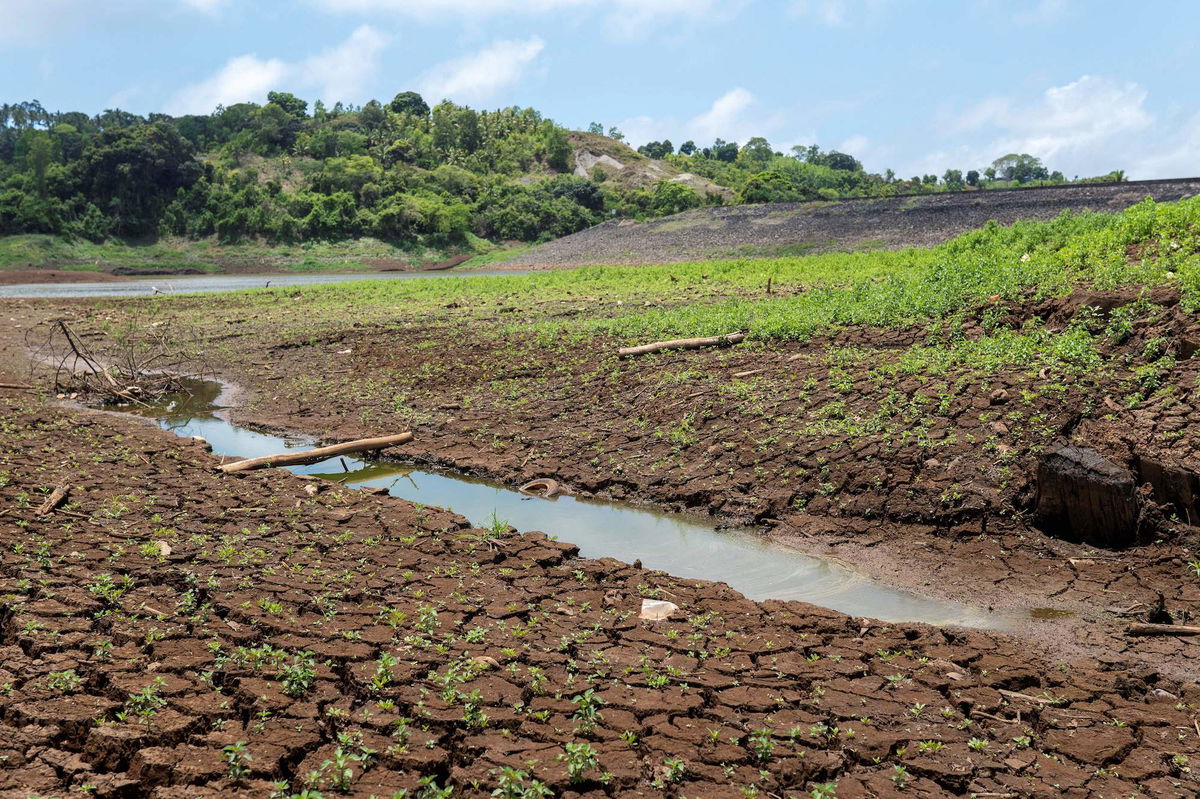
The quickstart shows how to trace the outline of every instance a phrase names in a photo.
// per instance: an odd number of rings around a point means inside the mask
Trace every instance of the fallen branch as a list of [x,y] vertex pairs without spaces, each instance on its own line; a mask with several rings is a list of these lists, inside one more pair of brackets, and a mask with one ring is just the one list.
[[66,485],[62,485],[55,488],[38,509],[35,514],[40,517],[44,516],[52,512],[68,495],[70,487]]
[[13,383],[0,383],[0,389],[10,389],[14,390],[33,389],[33,385]]
[[1130,625],[1127,629],[1127,634],[1131,636],[1195,636],[1200,635],[1200,626],[1193,626],[1162,624],[1140,623]]
[[764,368],[758,368],[749,370],[736,372],[732,376],[737,379],[744,378],[768,371]]
[[741,332],[724,335],[704,338],[682,339],[656,342],[644,345],[618,349],[619,357],[629,357],[661,351],[674,350],[696,349],[713,346],[726,346],[739,343],[745,339],[746,334]]
[[396,435],[356,440],[300,452],[282,453],[232,462],[218,467],[222,472],[231,473],[269,467],[316,463],[332,457],[382,449],[407,443],[413,439],[411,431]]
[[1038,696],[1034,696],[1018,692],[1000,689],[998,693],[1008,699],[1017,699],[1043,705],[1055,705],[1061,703],[1063,699],[1050,698]]

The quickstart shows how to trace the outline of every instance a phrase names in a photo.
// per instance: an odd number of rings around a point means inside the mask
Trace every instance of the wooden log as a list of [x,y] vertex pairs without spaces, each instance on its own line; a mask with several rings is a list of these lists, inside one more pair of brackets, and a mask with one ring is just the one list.
[[712,337],[661,341],[639,346],[618,349],[619,357],[628,357],[668,350],[696,349],[714,346],[725,346],[739,343],[745,339],[746,334],[741,332]]
[[231,473],[269,467],[316,463],[332,457],[379,450],[407,443],[414,439],[411,431],[395,435],[356,440],[300,452],[283,453],[242,460],[220,466],[222,472]]
[[70,488],[68,485],[62,485],[55,488],[47,498],[37,510],[36,515],[40,517],[48,514],[54,510],[68,495]]
[[1128,625],[1127,634],[1131,636],[1200,636],[1200,626],[1195,626],[1160,624],[1141,623]]
[[14,383],[0,383],[0,389],[10,389],[14,390],[33,389],[33,385]]

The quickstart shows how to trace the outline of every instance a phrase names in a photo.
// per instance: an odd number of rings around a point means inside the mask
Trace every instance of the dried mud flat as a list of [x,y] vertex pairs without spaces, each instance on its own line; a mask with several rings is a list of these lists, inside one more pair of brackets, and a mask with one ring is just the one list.
[[[327,796],[439,796],[451,785],[455,796],[536,795],[534,780],[561,796],[963,796],[1193,796],[1197,785],[1188,766],[1200,752],[1196,726],[1197,687],[1159,677],[1152,669],[1045,661],[1013,638],[967,631],[873,623],[798,603],[751,603],[723,585],[680,580],[609,560],[578,559],[572,546],[537,534],[473,530],[458,516],[393,499],[314,483],[278,471],[221,476],[203,447],[133,421],[48,404],[24,392],[0,395],[2,467],[0,578],[0,797],[66,795],[74,788],[105,797],[286,796],[309,785]],[[668,622],[638,619],[642,598],[667,599],[681,608]],[[46,517],[36,515],[45,490],[70,483],[68,503]]]
[[1164,202],[1200,194],[1200,178],[1107,184],[949,193],[880,199],[862,199],[831,202],[762,204],[698,209],[642,223],[625,220],[608,222],[527,250],[506,261],[489,264],[489,268],[551,269],[594,264],[650,264],[738,257],[763,257],[867,249],[932,246],[993,220],[1006,225],[1018,220],[1047,220],[1069,211],[1117,212],[1149,197]]
[[[839,558],[890,584],[937,597],[1041,615],[1020,633],[1062,658],[1086,657],[1149,663],[1164,673],[1194,678],[1194,644],[1187,638],[1128,638],[1127,623],[1146,618],[1162,594],[1180,621],[1200,615],[1200,583],[1189,565],[1196,557],[1198,530],[1164,509],[1157,520],[1161,533],[1124,550],[1103,550],[1049,536],[1032,525],[1038,453],[1064,439],[1094,447],[1121,464],[1147,456],[1190,471],[1200,466],[1199,410],[1178,399],[1200,380],[1200,360],[1181,356],[1200,347],[1200,327],[1176,306],[1178,294],[1158,292],[1154,323],[1140,323],[1133,337],[1104,357],[1131,364],[1150,339],[1169,339],[1182,349],[1169,381],[1179,389],[1133,408],[1124,406],[1136,364],[1118,373],[1043,376],[1021,364],[982,376],[966,365],[920,376],[894,370],[900,354],[926,340],[928,329],[848,329],[806,342],[679,353],[616,363],[617,342],[592,339],[548,353],[532,335],[490,333],[479,320],[339,325],[325,334],[288,337],[263,320],[245,329],[235,315],[228,334],[239,346],[216,367],[246,390],[234,417],[253,426],[347,439],[412,427],[417,439],[400,453],[406,462],[454,469],[516,485],[548,477],[586,494],[711,514],[730,523],[759,523],[806,552]],[[1063,299],[1015,304],[1007,310],[1016,325],[1033,318],[1061,327],[1084,306],[1127,304],[1136,292],[1078,293]],[[986,308],[965,319],[962,335],[977,335]]]

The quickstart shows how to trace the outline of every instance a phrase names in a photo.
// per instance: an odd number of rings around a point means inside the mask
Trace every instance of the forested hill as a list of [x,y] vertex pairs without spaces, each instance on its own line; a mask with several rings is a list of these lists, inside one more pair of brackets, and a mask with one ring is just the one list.
[[546,241],[615,217],[649,219],[708,204],[885,195],[916,190],[938,191],[1063,180],[1030,155],[1006,155],[987,170],[897,180],[892,174],[868,174],[854,157],[809,146],[784,156],[759,137],[741,145],[720,140],[703,149],[688,141],[677,153],[670,142],[653,142],[634,153],[615,129],[573,133],[531,109],[509,108],[481,112],[445,101],[432,108],[416,93],[404,91],[387,104],[374,101],[360,107],[312,105],[289,93],[271,92],[267,104],[240,103],[204,115],[142,117],[114,109],[93,116],[80,112],[50,112],[35,101],[0,106],[0,235],[40,233],[96,240],[176,237],[234,243],[251,240],[274,242],[333,241],[370,236],[390,243],[447,249],[484,240]]

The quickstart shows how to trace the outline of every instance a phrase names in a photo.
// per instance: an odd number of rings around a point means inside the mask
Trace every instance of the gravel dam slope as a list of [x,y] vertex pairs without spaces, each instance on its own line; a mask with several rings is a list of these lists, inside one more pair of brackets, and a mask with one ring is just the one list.
[[594,264],[643,264],[746,257],[765,257],[863,249],[931,246],[994,220],[1006,225],[1022,219],[1047,220],[1067,211],[1118,212],[1149,197],[1159,202],[1179,200],[1200,193],[1200,177],[1105,184],[968,192],[824,202],[764,204],[702,208],[647,222],[615,220],[533,248],[497,266],[504,268],[558,268]]

